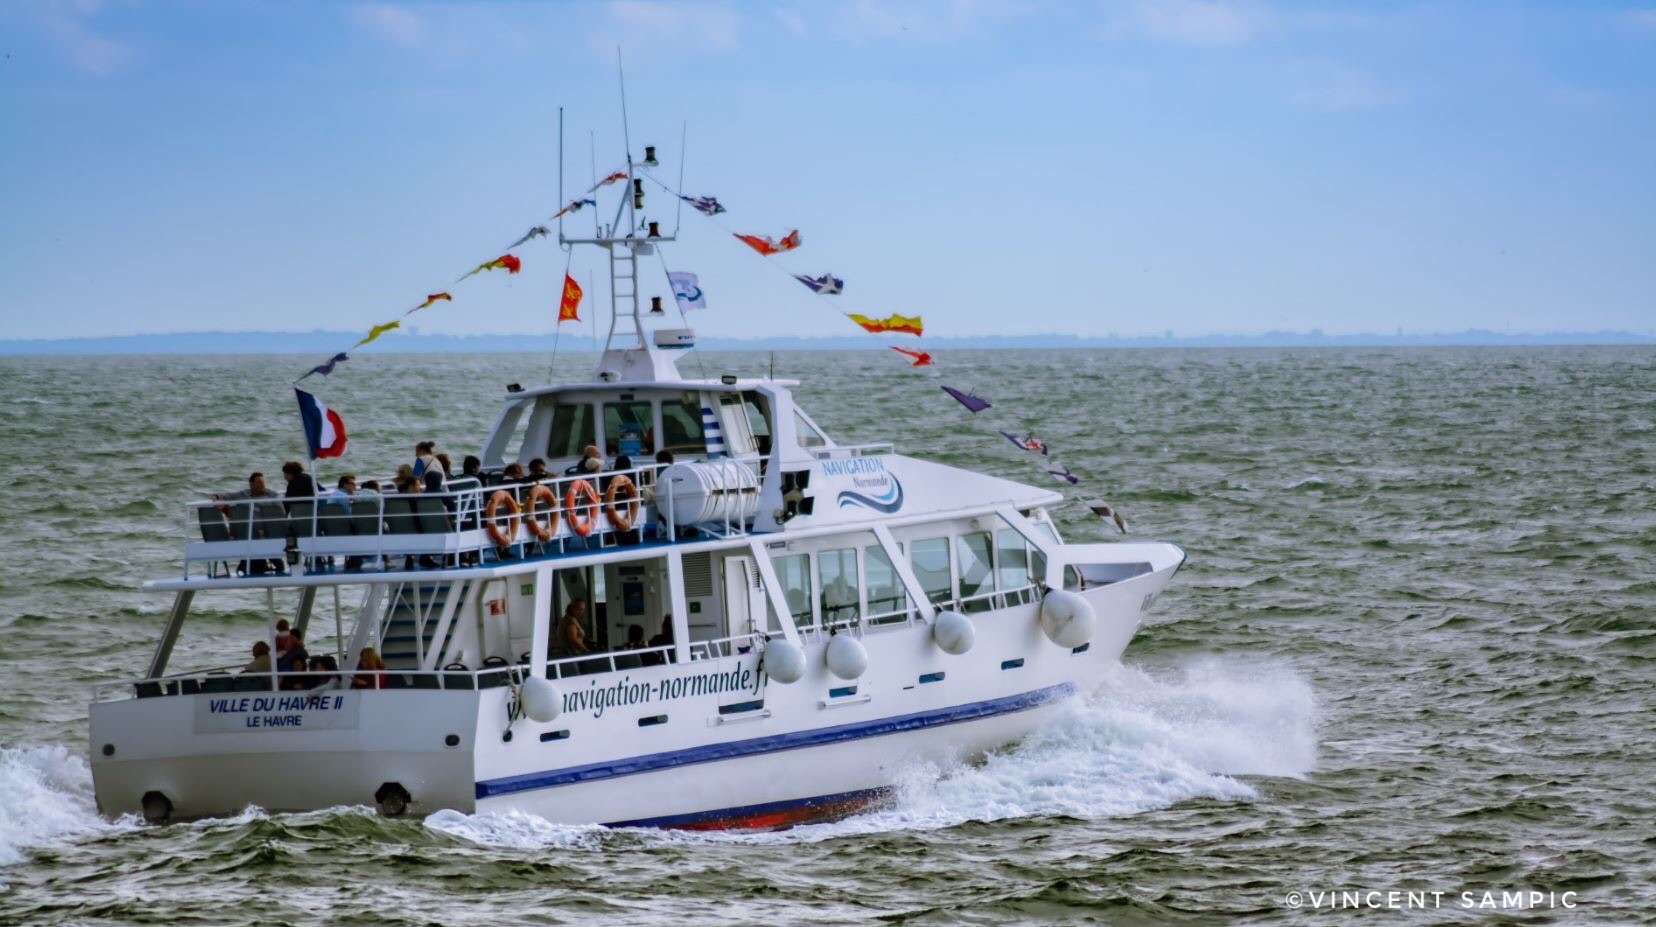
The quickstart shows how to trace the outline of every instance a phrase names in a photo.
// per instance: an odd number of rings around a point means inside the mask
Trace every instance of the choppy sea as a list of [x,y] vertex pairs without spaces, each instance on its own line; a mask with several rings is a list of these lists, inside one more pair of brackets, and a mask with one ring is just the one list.
[[[1176,541],[1190,558],[1112,678],[1040,732],[974,766],[911,768],[891,804],[837,823],[758,834],[690,834],[561,826],[519,813],[384,821],[362,807],[273,816],[253,807],[232,818],[153,828],[96,814],[85,753],[88,687],[141,670],[165,619],[166,598],[138,591],[140,581],[176,571],[186,498],[227,487],[303,452],[289,383],[314,357],[0,358],[0,681],[0,925],[897,924],[1654,923],[1656,903],[1656,350],[1639,347],[1538,348],[1035,351],[953,352],[939,382],[874,353],[777,353],[775,376],[801,379],[800,401],[841,442],[893,441],[905,452],[1031,481],[1047,480],[1017,450],[935,388],[941,382],[978,391],[1003,427],[1029,428],[1130,521],[1132,536]],[[506,382],[543,383],[548,361],[536,355],[361,355],[315,387],[347,420],[352,471],[387,473],[426,437],[459,456],[480,444]],[[174,660],[238,653],[263,620],[254,602],[210,610]],[[686,362],[686,373],[768,373],[769,355],[729,353]],[[1059,512],[1067,538],[1107,540],[1113,531],[1075,505]],[[558,376],[587,373],[590,355],[565,355]]]

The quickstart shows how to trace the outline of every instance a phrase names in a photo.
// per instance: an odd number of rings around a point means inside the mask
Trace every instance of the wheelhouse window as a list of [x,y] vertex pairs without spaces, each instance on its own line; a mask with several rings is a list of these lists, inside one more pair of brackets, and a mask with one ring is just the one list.
[[900,623],[906,620],[906,602],[900,580],[891,561],[881,546],[873,545],[864,548],[864,562],[866,574],[869,622],[873,624]]
[[910,546],[911,565],[922,588],[933,605],[949,602],[952,597],[948,538],[932,538],[913,541]]
[[859,616],[859,592],[857,558],[855,547],[818,552],[817,556],[819,587],[821,591],[821,611],[823,623],[829,626],[856,622]]
[[955,541],[959,575],[958,592],[966,612],[983,611],[993,607],[989,597],[977,597],[994,591],[994,576],[991,549],[991,537],[989,532],[974,532],[959,536]]
[[771,430],[768,409],[768,402],[757,391],[747,391],[742,394],[742,404],[753,440],[755,450],[762,455],[769,453],[771,448]]
[[813,626],[812,595],[809,565],[809,555],[800,554],[773,558],[773,564],[784,599],[798,629],[804,631]]
[[547,449],[547,458],[554,459],[580,457],[585,447],[596,443],[593,410],[590,404],[558,404],[555,408]]
[[[1009,593],[1015,590],[1023,590],[1031,584],[1030,567],[1030,551],[1026,541],[1016,530],[1006,529],[998,532],[996,536],[996,555],[998,588]],[[1029,597],[1020,592],[1016,597],[1008,595],[1009,604],[1022,604]]]
[[654,453],[653,414],[649,401],[623,401],[603,404],[605,436],[605,455],[612,458],[622,453],[634,459],[634,463],[647,462],[640,459]]
[[701,456],[706,450],[702,413],[699,398],[666,400],[661,403],[662,431],[662,444],[664,449],[676,455]]
[[801,448],[808,449],[826,446],[827,440],[825,436],[796,410],[794,416],[797,441]]

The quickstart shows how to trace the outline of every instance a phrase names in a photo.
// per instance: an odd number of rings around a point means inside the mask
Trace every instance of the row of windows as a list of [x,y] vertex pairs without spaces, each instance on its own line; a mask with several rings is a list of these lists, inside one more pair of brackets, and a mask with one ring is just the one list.
[[[579,457],[588,445],[599,446],[607,458],[625,454],[642,463],[663,449],[679,457],[699,457],[706,449],[702,401],[696,393],[683,396],[653,399],[626,399],[597,404],[590,402],[560,402],[554,406],[545,450],[520,448],[514,459],[538,456],[553,460]],[[756,391],[718,395],[726,452],[738,455],[750,453],[769,454],[772,438],[768,401]],[[799,445],[807,449],[827,445],[827,438],[796,410],[793,420]],[[526,421],[515,425],[521,445]],[[597,440],[599,423],[594,416],[601,416],[602,440]]]
[[[895,569],[881,545],[869,545],[774,557],[773,563],[784,598],[797,626],[803,629],[820,623],[826,627],[856,623],[862,616],[865,602],[869,623],[901,622],[907,619],[908,602]],[[926,538],[898,544],[905,549],[919,584],[933,605],[956,605],[967,613],[989,610],[994,593],[1025,589],[1045,569],[1040,552],[1031,548],[1016,530],[1006,529],[993,534],[987,530],[948,537]],[[812,583],[811,559],[816,561],[815,587]]]

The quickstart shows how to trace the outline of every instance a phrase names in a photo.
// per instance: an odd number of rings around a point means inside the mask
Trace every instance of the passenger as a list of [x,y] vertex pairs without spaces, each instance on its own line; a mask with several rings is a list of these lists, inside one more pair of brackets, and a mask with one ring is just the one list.
[[508,485],[520,483],[525,480],[525,474],[523,466],[520,463],[514,462],[506,466],[501,475],[500,485]]
[[531,460],[529,464],[527,478],[531,481],[537,482],[551,478],[552,474],[547,471],[545,461],[538,457]]
[[481,469],[481,461],[476,455],[469,455],[464,458],[462,466],[462,476],[477,479],[480,485],[483,481],[483,475]]
[[257,641],[252,646],[252,659],[240,670],[244,674],[268,674],[271,669],[271,653],[269,644],[265,641]]
[[276,625],[275,646],[278,659],[284,658],[287,651],[291,649],[295,640],[289,621],[285,619],[279,619]]
[[638,624],[629,624],[627,631],[627,640],[620,650],[633,650],[644,649],[647,645],[643,627]]
[[[239,540],[268,538],[272,524],[285,520],[285,511],[279,502],[264,503],[256,500],[275,500],[281,498],[267,488],[263,472],[255,472],[250,475],[247,489],[225,494],[214,494],[209,498],[222,502],[248,502],[242,506],[218,506],[229,518],[231,536]],[[282,573],[285,569],[282,560],[267,560],[241,561],[240,572],[262,575],[268,572]]]
[[371,479],[362,483],[358,493],[372,493],[376,495],[380,494],[381,490],[380,484],[377,480]]
[[291,678],[283,679],[279,688],[286,690],[309,688],[314,682],[305,674],[309,667],[310,660],[299,633],[294,632],[292,636],[292,647],[278,660],[277,669],[279,673],[288,674]]
[[358,664],[358,674],[353,677],[351,685],[352,689],[384,689],[384,674],[385,666],[374,647],[363,648],[360,654]]
[[338,667],[336,659],[331,655],[323,655],[311,658],[310,667],[312,675],[310,683],[312,688],[317,686],[331,684],[337,681]]
[[440,451],[434,455],[439,463],[445,476],[445,480],[454,473],[449,455]]
[[[663,617],[659,633],[649,639],[647,646],[652,648],[663,647],[671,647],[674,643],[672,617],[670,613]],[[656,665],[674,661],[675,656],[672,650],[646,655],[646,665]],[[653,663],[650,658],[654,658]]]
[[669,450],[663,449],[656,454],[655,459],[656,463],[664,466],[673,464],[675,460],[673,453]]
[[583,451],[582,459],[565,471],[565,475],[572,476],[580,476],[600,472],[602,468],[602,459],[597,447],[593,445],[587,445]]
[[323,501],[342,503],[348,503],[357,492],[357,486],[354,474],[345,474],[340,476],[334,488],[319,493],[319,499]]
[[433,468],[426,471],[423,477],[423,491],[427,493],[444,493],[446,481],[442,469]]
[[587,610],[586,601],[578,599],[570,603],[560,621],[556,638],[556,644],[563,656],[577,656],[591,653],[583,623]]
[[287,482],[284,497],[288,499],[313,499],[317,494],[316,484],[311,476],[300,463],[293,461],[285,462],[282,468],[283,475]]
[[[443,470],[442,464],[436,457],[434,453],[434,441],[422,441],[415,446],[416,458],[412,468],[412,476],[423,477],[425,473],[433,469]],[[443,475],[446,477],[446,470]]]
[[394,486],[400,485],[409,478],[415,478],[416,474],[413,465],[407,464],[403,464],[398,467],[392,482]]

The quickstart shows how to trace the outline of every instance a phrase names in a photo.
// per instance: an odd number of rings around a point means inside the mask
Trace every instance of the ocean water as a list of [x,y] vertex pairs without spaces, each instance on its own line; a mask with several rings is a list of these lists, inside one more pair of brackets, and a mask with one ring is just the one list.
[[[0,424],[8,461],[0,479],[0,924],[663,924],[1348,923],[1652,923],[1656,899],[1656,349],[1569,348],[956,352],[942,381],[989,397],[1002,428],[1031,428],[1130,520],[1133,536],[1179,542],[1190,559],[1111,679],[1036,734],[974,766],[909,769],[891,803],[843,821],[773,833],[697,834],[558,826],[521,813],[384,821],[361,807],[273,817],[253,808],[232,818],[155,828],[96,815],[85,756],[87,687],[141,670],[164,620],[167,599],[136,591],[138,582],[176,570],[186,497],[239,485],[252,467],[272,473],[302,450],[288,382],[312,357],[0,358]],[[481,442],[504,383],[545,381],[545,357],[362,355],[316,388],[348,421],[352,470],[383,474],[429,437],[458,457]],[[801,378],[800,400],[841,442],[894,441],[903,451],[1019,478],[1045,480],[985,422],[972,420],[927,378],[873,352],[776,354],[776,376]],[[260,624],[258,601],[220,598],[181,642],[175,660],[237,652]],[[1394,911],[1331,910],[1314,892],[1442,892],[1436,906]],[[762,373],[766,355],[707,355],[685,371]],[[1068,538],[1104,540],[1112,533],[1075,505],[1059,513]],[[1520,889],[1554,899],[1527,909],[1464,907]],[[585,373],[590,355],[565,355],[559,376]]]

